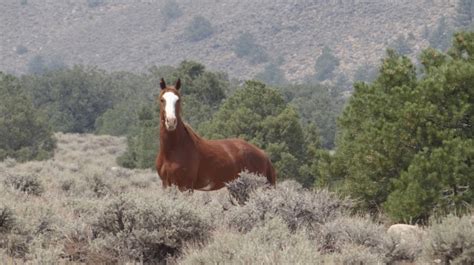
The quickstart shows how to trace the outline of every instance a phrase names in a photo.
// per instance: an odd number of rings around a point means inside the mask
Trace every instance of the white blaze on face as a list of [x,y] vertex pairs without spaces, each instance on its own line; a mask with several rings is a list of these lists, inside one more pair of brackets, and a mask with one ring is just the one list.
[[176,103],[179,99],[179,98],[175,93],[171,92],[165,92],[162,97],[165,101],[165,123],[166,127],[168,130],[172,130],[176,129],[177,122],[176,113]]

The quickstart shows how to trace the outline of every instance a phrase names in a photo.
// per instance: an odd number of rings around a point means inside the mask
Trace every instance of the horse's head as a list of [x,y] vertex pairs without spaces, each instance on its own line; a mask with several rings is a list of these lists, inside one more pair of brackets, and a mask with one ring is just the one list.
[[181,95],[180,95],[179,91],[181,84],[180,79],[177,80],[174,86],[167,86],[163,78],[161,78],[160,82],[161,92],[159,97],[160,103],[160,115],[161,123],[165,125],[166,130],[170,131],[174,131],[176,129],[180,115],[181,106],[180,105],[180,99]]

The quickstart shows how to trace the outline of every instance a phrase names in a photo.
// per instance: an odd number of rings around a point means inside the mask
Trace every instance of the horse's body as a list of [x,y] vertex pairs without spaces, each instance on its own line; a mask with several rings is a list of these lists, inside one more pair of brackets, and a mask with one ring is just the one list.
[[[262,150],[240,139],[206,140],[197,135],[188,125],[184,124],[180,116],[179,91],[180,83],[179,79],[174,87],[167,87],[162,79],[160,98],[161,103],[160,114],[160,150],[156,163],[156,168],[164,187],[175,185],[181,190],[201,190],[205,191],[216,190],[224,187],[226,182],[236,179],[241,171],[245,170],[267,177],[269,183],[275,186],[276,174],[269,159]],[[174,101],[175,107],[168,106]],[[174,109],[174,115],[170,114]],[[168,93],[173,93],[176,97]]]

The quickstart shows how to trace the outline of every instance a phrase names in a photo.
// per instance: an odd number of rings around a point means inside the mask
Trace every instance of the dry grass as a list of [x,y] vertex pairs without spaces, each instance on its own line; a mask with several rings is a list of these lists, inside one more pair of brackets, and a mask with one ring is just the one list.
[[[422,259],[408,247],[401,247],[388,236],[383,225],[377,224],[368,218],[349,216],[350,201],[341,198],[326,190],[311,191],[303,189],[299,184],[289,181],[278,184],[276,189],[258,185],[256,177],[248,174],[232,190],[232,197],[228,191],[183,193],[174,188],[163,190],[158,176],[152,170],[131,170],[118,167],[114,159],[126,149],[125,139],[116,137],[72,134],[57,134],[58,147],[54,158],[46,161],[21,163],[8,159],[0,163],[0,264],[141,264],[161,264],[167,263],[190,264],[293,264],[378,264]],[[471,254],[471,250],[462,254],[462,261],[468,260]],[[439,227],[429,235],[444,235]],[[432,261],[434,256],[427,249],[425,253]],[[460,242],[453,239],[443,236],[450,242]],[[236,197],[240,204],[234,203]]]

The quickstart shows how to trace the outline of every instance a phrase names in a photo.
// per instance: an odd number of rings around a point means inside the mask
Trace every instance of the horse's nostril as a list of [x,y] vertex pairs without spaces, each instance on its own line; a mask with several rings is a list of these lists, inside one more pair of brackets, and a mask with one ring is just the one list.
[[166,118],[166,122],[170,125],[175,125],[177,120],[175,119],[177,118]]

